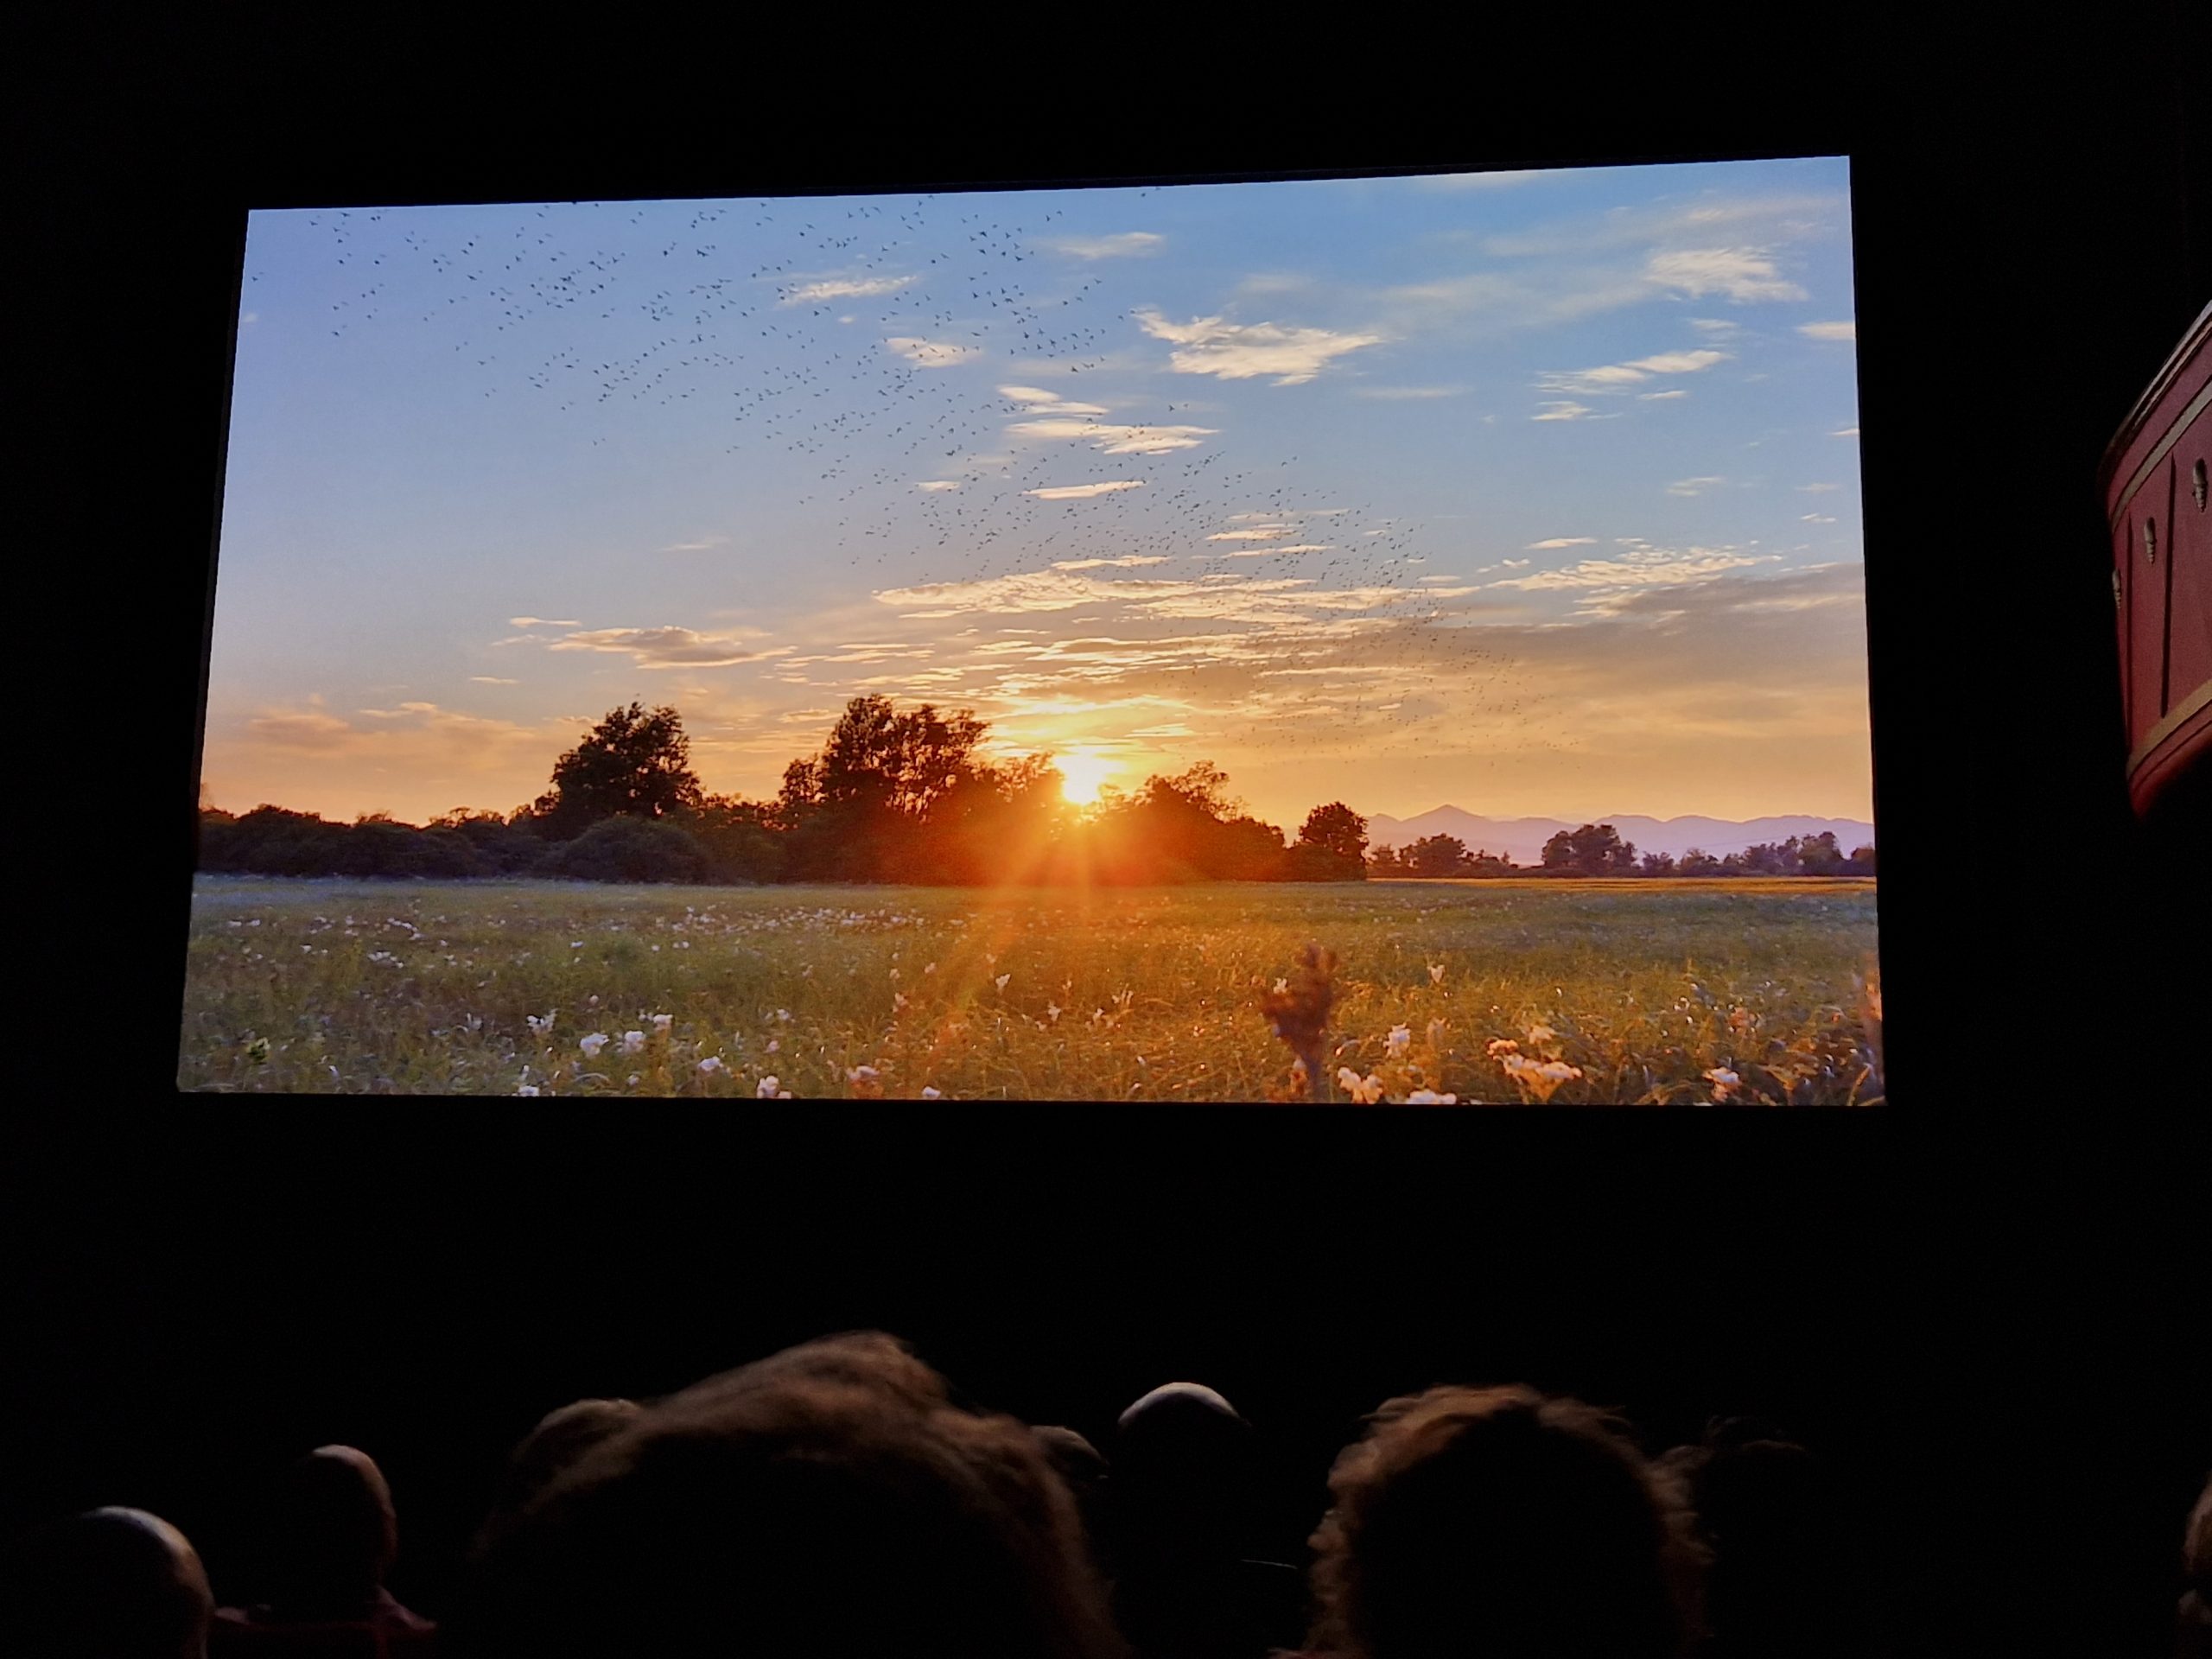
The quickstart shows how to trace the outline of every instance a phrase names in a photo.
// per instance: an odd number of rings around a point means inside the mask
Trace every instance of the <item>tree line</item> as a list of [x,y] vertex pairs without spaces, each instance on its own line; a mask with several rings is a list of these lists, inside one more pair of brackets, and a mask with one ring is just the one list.
[[547,791],[505,813],[458,807],[418,827],[372,813],[347,823],[264,804],[240,816],[204,806],[199,818],[198,868],[206,872],[302,876],[537,877],[631,882],[1127,885],[1210,880],[1339,881],[1390,875],[1845,874],[1870,848],[1841,861],[1833,837],[1767,849],[1699,867],[1636,853],[1607,825],[1555,836],[1540,868],[1526,870],[1445,836],[1370,852],[1364,819],[1340,801],[1314,807],[1294,838],[1251,816],[1230,791],[1228,774],[1207,760],[1127,792],[1108,786],[1087,811],[1070,806],[1049,756],[995,760],[982,751],[989,728],[969,711],[899,710],[888,698],[870,695],[849,702],[820,751],[789,764],[776,797],[760,801],[706,791],[690,764],[690,742],[676,709],[615,709],[555,763]]
[[215,874],[455,878],[517,875],[606,880],[733,883],[816,881],[967,885],[1092,881],[1117,886],[1211,880],[1348,880],[1364,878],[1364,820],[1340,802],[1315,808],[1294,840],[1248,814],[1221,769],[1205,761],[1125,793],[1108,788],[1087,813],[1071,808],[1048,756],[996,760],[982,752],[988,725],[966,711],[942,713],[929,704],[902,712],[884,696],[854,698],[817,754],[791,762],[772,800],[709,793],[692,770],[680,714],[671,707],[616,709],[556,763],[547,791],[506,813],[459,807],[418,828],[373,813],[348,824],[265,804],[241,815],[202,808],[197,868]]
[[1422,837],[1404,847],[1377,846],[1366,855],[1369,874],[1380,878],[1400,877],[1604,876],[1679,877],[1757,875],[1794,876],[1874,875],[1876,850],[1870,843],[1844,853],[1834,831],[1754,846],[1719,857],[1693,846],[1680,856],[1658,851],[1638,855],[1633,842],[1624,842],[1612,824],[1586,824],[1557,832],[1545,842],[1539,864],[1525,868],[1484,849],[1469,850],[1460,838],[1441,834]]

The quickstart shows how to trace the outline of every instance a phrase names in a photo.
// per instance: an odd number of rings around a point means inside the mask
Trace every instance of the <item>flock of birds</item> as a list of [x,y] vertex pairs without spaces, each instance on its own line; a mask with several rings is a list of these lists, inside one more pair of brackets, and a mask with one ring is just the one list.
[[[522,207],[495,232],[484,209],[360,209],[304,214],[340,271],[328,321],[338,340],[401,321],[443,326],[498,421],[502,397],[548,397],[598,446],[621,440],[630,411],[694,405],[723,434],[725,454],[774,460],[778,483],[866,590],[917,589],[1079,565],[1101,583],[1183,582],[1238,595],[1233,620],[1182,620],[1170,632],[1245,634],[1254,691],[1226,704],[1208,740],[1285,753],[1313,747],[1323,722],[1358,731],[1362,747],[1427,752],[1475,711],[1523,727],[1496,752],[1560,746],[1535,729],[1542,693],[1517,689],[1508,662],[1431,590],[1471,587],[1464,551],[1447,557],[1430,526],[1302,483],[1298,454],[1255,458],[1240,451],[1233,411],[1161,385],[1166,348],[1109,300],[1103,263],[1066,252],[1065,208],[1046,194],[1017,219],[992,210],[1007,199],[800,200],[695,204],[578,204]],[[1113,601],[1103,598],[1050,620],[1104,625]],[[1022,433],[1042,422],[1062,435]]]

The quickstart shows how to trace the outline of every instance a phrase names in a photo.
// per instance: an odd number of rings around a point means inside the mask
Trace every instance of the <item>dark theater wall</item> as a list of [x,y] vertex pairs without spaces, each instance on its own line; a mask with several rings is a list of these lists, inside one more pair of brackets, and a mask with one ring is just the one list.
[[[42,416],[19,460],[33,586],[16,603],[26,659],[78,664],[33,687],[17,751],[34,751],[13,952],[37,985],[18,1001],[0,1148],[0,1534],[94,1503],[137,1503],[178,1520],[223,1575],[247,1572],[253,1481],[308,1445],[357,1440],[386,1464],[404,1512],[400,1591],[435,1610],[503,1450],[548,1408],[586,1393],[652,1394],[829,1329],[892,1328],[982,1402],[1100,1434],[1135,1393],[1178,1375],[1219,1385],[1274,1438],[1285,1552],[1317,1514],[1328,1455],[1385,1395],[1446,1380],[1525,1380],[1624,1408],[1662,1444],[1725,1409],[1778,1415],[1854,1471],[1896,1566],[1886,1592],[1899,1651],[2161,1653],[2182,1519],[2212,1457],[2212,1361],[2189,1296],[2202,1265],[2202,985],[2173,965],[2201,902],[2202,836],[2143,834],[2128,817],[2097,454],[2212,289],[2202,110],[2185,95],[2202,27],[2178,0],[2140,0],[2072,21],[1929,28],[1860,11],[1783,30],[1770,14],[1573,29],[1571,54],[1413,34],[1360,50],[1100,39],[1058,59],[1026,42],[830,72],[642,24],[613,36],[385,28],[233,8],[219,23],[125,22],[89,11],[31,37],[21,159],[31,217],[12,256]],[[1608,160],[1794,152],[1853,155],[1884,961],[1897,1110],[1875,1115],[1112,1115],[1072,1109],[920,1118],[526,1112],[515,1103],[176,1101],[172,1088],[210,544],[243,201],[669,194],[877,181]],[[899,142],[819,139],[830,112],[912,111]],[[1008,131],[995,88],[1067,115]],[[1192,75],[1192,57],[1241,65],[1238,94]]]

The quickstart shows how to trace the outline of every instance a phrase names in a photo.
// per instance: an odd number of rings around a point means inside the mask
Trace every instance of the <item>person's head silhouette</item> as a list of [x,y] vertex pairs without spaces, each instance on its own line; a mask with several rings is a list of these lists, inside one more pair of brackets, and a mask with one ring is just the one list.
[[582,1659],[622,1652],[685,1659],[791,1644],[822,1659],[875,1659],[890,1653],[975,1652],[1010,1659],[1114,1659],[1115,1643],[1071,1497],[1026,1427],[952,1404],[941,1378],[887,1338],[869,1336],[807,1344],[652,1403],[613,1433],[589,1446],[474,1559],[461,1604],[441,1636],[454,1659]]
[[1671,1479],[1648,1465],[1618,1421],[1584,1404],[1521,1388],[1441,1388],[1391,1401],[1370,1418],[1368,1433],[1340,1455],[1329,1479],[1334,1504],[1314,1536],[1314,1589],[1321,1616],[1313,1644],[1351,1659],[1426,1659],[1446,1654],[1481,1653],[1490,1659],[1674,1659],[1689,1638],[1698,1550],[1691,1540],[1688,1509]]
[[280,1483],[270,1516],[269,1607],[283,1621],[307,1622],[359,1618],[374,1605],[397,1552],[397,1519],[388,1484],[373,1459],[354,1447],[325,1445],[292,1465]]
[[1120,1548],[1133,1562],[1157,1557],[1193,1561],[1200,1558],[1236,1559],[1245,1541],[1255,1456],[1252,1427],[1217,1391],[1199,1383],[1177,1381],[1152,1389],[1125,1409],[1118,1421],[1114,1454],[1114,1503],[1119,1518]]
[[643,1408],[630,1400],[594,1398],[576,1401],[548,1413],[513,1450],[474,1548],[487,1548],[493,1534],[511,1522],[592,1446],[612,1436],[636,1419]]
[[213,1602],[204,1569],[194,1548],[173,1525],[152,1515],[130,1508],[102,1508],[50,1527],[17,1548],[8,1565],[8,1643],[13,1651],[40,1655],[41,1659],[204,1659]]

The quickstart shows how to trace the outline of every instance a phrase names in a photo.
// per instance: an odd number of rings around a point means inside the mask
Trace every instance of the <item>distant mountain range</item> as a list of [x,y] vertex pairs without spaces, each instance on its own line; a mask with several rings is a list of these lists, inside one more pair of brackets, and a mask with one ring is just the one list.
[[[1639,853],[1659,852],[1678,856],[1694,846],[1719,857],[1760,843],[1779,843],[1791,836],[1811,837],[1832,830],[1843,853],[1875,842],[1873,825],[1863,821],[1797,816],[1770,817],[1739,822],[1692,816],[1663,820],[1642,816],[1616,815],[1586,821],[1611,824]],[[1402,848],[1425,836],[1440,834],[1457,836],[1471,851],[1485,850],[1522,864],[1540,863],[1544,843],[1556,832],[1579,828],[1580,823],[1535,817],[1492,819],[1446,804],[1404,820],[1378,814],[1367,819],[1370,845]]]

